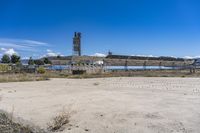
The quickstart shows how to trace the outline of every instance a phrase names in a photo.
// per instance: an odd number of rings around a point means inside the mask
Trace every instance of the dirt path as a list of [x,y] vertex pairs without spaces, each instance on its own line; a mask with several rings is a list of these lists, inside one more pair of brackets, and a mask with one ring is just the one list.
[[45,129],[47,128],[47,124],[60,112],[64,110],[70,113],[70,123],[66,125],[64,132],[80,133],[84,132],[99,133],[170,133],[200,133],[200,79],[194,78],[102,78],[100,79],[52,79],[49,81],[29,82],[17,83],[0,83],[0,109],[13,113],[15,117],[20,117],[35,124]]

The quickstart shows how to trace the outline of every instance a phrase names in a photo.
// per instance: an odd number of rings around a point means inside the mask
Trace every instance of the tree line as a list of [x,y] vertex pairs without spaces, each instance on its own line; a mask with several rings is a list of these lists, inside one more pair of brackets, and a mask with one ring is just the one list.
[[[10,56],[6,54],[4,54],[1,59],[1,63],[8,64],[20,64],[21,62],[21,57],[19,55],[15,54],[14,54]],[[52,64],[52,63],[48,58],[40,59],[32,59],[32,57],[30,57],[28,61],[28,65],[39,65]]]
[[47,58],[42,59],[44,60],[39,59],[33,60],[31,56],[28,62],[29,65],[39,65],[52,64],[52,62]]
[[1,59],[1,63],[8,63],[6,64],[11,63],[13,64],[20,63],[20,59],[21,57],[15,54],[14,54],[10,56],[6,54],[4,54]]

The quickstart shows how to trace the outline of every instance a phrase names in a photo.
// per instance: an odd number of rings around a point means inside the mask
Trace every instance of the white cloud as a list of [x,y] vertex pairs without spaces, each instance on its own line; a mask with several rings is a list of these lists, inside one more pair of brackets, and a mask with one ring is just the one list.
[[29,46],[25,46],[13,43],[5,42],[1,42],[0,40],[0,47],[14,48],[22,49],[20,48],[24,49],[31,48]]
[[47,46],[49,44],[42,42],[31,40],[21,40],[21,42],[22,42],[35,45],[42,45]]
[[132,55],[130,56],[134,56],[147,57],[156,57],[158,56],[148,55]]
[[[23,56],[33,56],[36,58],[40,57],[40,55],[45,54],[41,52],[43,51],[43,50],[51,46],[47,43],[39,41],[32,40],[26,39],[16,39],[4,38],[0,38],[0,57],[4,54],[10,54],[8,55],[14,54],[12,53],[18,54],[18,53]],[[52,55],[52,54],[49,50],[48,54],[49,53],[48,55]],[[38,56],[34,56],[36,53]]]
[[58,52],[53,52],[52,50],[48,49],[46,51],[47,53],[41,57],[52,57],[59,56],[57,55],[64,56],[62,55]]
[[17,55],[19,54],[12,48],[7,49],[5,48],[1,48],[2,53],[1,54],[1,55],[6,54],[10,56],[14,54],[18,54]]
[[48,53],[52,52],[52,50],[48,49],[47,50]]
[[18,49],[16,50],[25,51],[33,51],[35,50],[36,52],[36,49],[34,48],[39,47],[45,47],[50,46],[46,43],[37,41],[24,39],[10,39],[0,38],[0,47],[3,47],[8,49],[9,48]]
[[0,48],[1,51],[6,51],[6,48]]
[[47,52],[47,56],[58,56],[59,54],[53,52],[49,52],[48,54]]
[[106,57],[106,55],[101,53],[96,53],[91,56],[102,57]]
[[12,47],[10,50],[9,48],[6,52],[5,50],[5,54],[10,55],[10,56],[14,54],[18,54]]
[[185,56],[182,58],[191,59],[200,58],[200,56]]
[[179,57],[173,56],[165,56],[168,57],[177,58]]

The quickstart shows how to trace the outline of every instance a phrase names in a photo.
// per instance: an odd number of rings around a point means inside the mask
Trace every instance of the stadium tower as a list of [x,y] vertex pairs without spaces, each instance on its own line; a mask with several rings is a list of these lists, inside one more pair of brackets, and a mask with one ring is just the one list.
[[73,44],[73,55],[76,56],[81,56],[81,33],[80,32],[76,32],[74,33]]

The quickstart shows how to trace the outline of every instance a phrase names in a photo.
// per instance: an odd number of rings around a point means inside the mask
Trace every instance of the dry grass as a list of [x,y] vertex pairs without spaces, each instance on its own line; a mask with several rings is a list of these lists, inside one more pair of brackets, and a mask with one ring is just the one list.
[[43,75],[50,78],[67,78],[69,76],[69,72],[64,70],[65,71],[45,71],[47,72]]
[[98,86],[99,84],[100,83],[96,82],[92,84],[95,86]]
[[135,70],[131,71],[132,70],[128,71],[118,71],[102,73],[95,74],[91,74],[75,75],[69,75],[68,78],[96,78],[113,77],[200,77],[200,70],[197,70],[195,74],[191,74],[189,70],[143,70],[133,71]]
[[32,73],[34,74],[26,73],[0,73],[0,83],[11,82],[17,82],[32,81],[40,81],[49,80],[51,78],[67,78],[68,76],[69,75],[65,72],[51,71],[47,71],[46,73],[42,74],[38,74]]
[[48,126],[48,130],[52,132],[61,131],[65,130],[64,129],[64,125],[68,124],[69,122],[70,117],[70,113],[65,111],[62,111],[62,112],[57,115],[57,116],[52,119],[52,122],[51,122],[47,124]]
[[42,130],[37,128],[31,127],[27,125],[26,126],[20,123],[15,122],[13,121],[13,117],[9,114],[2,111],[0,111],[0,133],[44,133],[46,132]]
[[79,78],[77,79],[84,78],[95,78],[114,77],[200,77],[200,70],[196,70],[196,72],[195,74],[191,74],[189,70],[145,70],[141,71],[117,71],[101,73],[91,74],[74,75],[70,75],[68,71],[48,71],[44,74],[29,74],[25,73],[9,74],[0,74],[0,83],[5,82],[15,82],[32,81],[37,81],[48,80],[51,78]]
[[0,83],[5,82],[16,82],[31,81],[35,81],[48,80],[49,78],[44,75],[34,74],[0,74]]
[[2,96],[0,96],[0,103],[2,100]]

